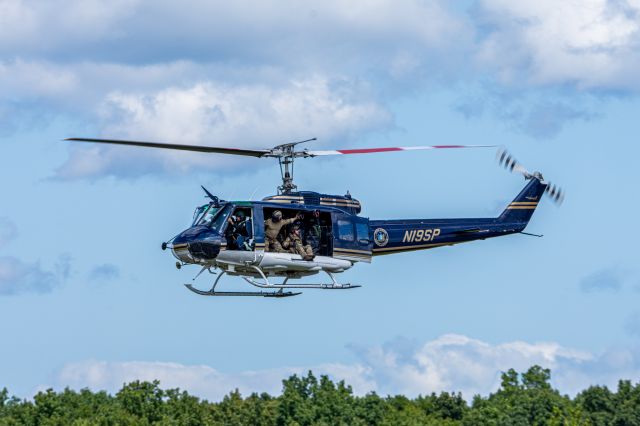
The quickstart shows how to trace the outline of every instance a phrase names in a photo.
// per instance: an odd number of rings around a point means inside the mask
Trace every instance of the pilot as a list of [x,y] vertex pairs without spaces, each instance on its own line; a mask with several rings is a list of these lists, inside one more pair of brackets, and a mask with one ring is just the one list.
[[236,243],[239,250],[252,251],[252,240],[253,236],[252,233],[251,218],[246,216],[244,212],[240,209],[233,218],[233,223],[234,229],[233,234]]
[[235,214],[230,215],[227,221],[227,226],[225,230],[225,237],[227,241],[227,249],[232,250],[238,250],[241,243],[238,241],[240,236],[239,228],[244,216],[243,212],[238,212]]
[[302,239],[300,233],[300,225],[293,225],[289,234],[285,240],[283,241],[282,246],[290,252],[294,254],[299,254],[305,260],[309,261],[314,259],[313,250],[309,244],[305,245],[302,244]]
[[302,219],[302,214],[298,213],[295,218],[282,219],[282,212],[276,209],[272,214],[272,218],[265,220],[264,231],[266,242],[265,252],[266,251],[284,252],[285,251],[277,238],[283,226],[291,224],[297,220]]

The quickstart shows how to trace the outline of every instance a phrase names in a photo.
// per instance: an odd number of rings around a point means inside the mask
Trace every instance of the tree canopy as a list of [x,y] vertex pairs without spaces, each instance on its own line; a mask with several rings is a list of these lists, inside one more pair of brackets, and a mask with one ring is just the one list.
[[293,426],[316,425],[488,425],[570,425],[615,426],[640,425],[640,385],[621,379],[615,392],[603,386],[591,386],[572,398],[562,394],[550,385],[551,371],[534,365],[527,372],[519,373],[512,369],[502,373],[501,384],[498,390],[486,396],[475,396],[469,404],[460,393],[443,392],[439,394],[421,395],[413,399],[400,395],[382,397],[373,391],[363,396],[354,395],[351,387],[342,381],[336,383],[326,376],[315,377],[311,371],[305,376],[294,375],[284,380],[281,396],[254,393],[244,398],[237,390],[232,391],[219,402],[206,401],[178,389],[162,389],[158,381],[148,382],[135,381],[124,385],[114,396],[102,391],[95,392],[85,389],[78,391],[68,389],[58,392],[50,390],[40,392],[30,401],[10,396],[7,388],[0,390],[0,425],[70,425],[77,426],[100,425],[222,425]]

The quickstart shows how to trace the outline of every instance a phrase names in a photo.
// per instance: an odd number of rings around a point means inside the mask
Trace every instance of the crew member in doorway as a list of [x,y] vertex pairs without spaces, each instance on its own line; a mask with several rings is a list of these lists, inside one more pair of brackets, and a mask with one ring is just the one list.
[[292,224],[297,220],[302,219],[302,214],[298,213],[295,217],[287,219],[282,219],[282,212],[276,209],[272,214],[272,218],[265,220],[264,231],[266,242],[265,251],[283,252],[285,251],[278,240],[278,236],[283,226]]
[[314,259],[313,250],[309,244],[305,245],[302,244],[302,239],[300,233],[300,229],[299,225],[293,225],[289,234],[282,244],[282,247],[289,250],[292,254],[299,254],[305,260],[309,261]]
[[318,254],[320,248],[321,240],[321,233],[320,214],[320,210],[315,210],[311,218],[308,223],[307,230],[304,240],[307,244],[311,246],[314,254]]

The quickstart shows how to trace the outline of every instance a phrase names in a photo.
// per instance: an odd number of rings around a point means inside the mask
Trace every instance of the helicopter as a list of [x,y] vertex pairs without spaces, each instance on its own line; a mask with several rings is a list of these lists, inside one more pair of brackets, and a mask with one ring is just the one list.
[[[191,226],[162,244],[162,250],[171,249],[178,269],[186,265],[199,265],[200,269],[193,281],[205,272],[217,275],[210,290],[202,290],[189,283],[186,288],[200,296],[252,296],[281,298],[299,295],[306,289],[341,290],[357,288],[362,285],[338,282],[335,275],[344,272],[360,262],[370,263],[374,257],[435,248],[519,233],[541,237],[524,231],[545,192],[559,205],[564,200],[564,192],[557,186],[545,181],[541,173],[529,171],[502,147],[497,153],[498,162],[509,171],[521,174],[526,180],[525,186],[499,216],[493,218],[427,219],[371,219],[361,216],[362,204],[348,193],[341,196],[298,190],[293,180],[293,166],[296,159],[334,155],[382,153],[439,149],[489,148],[495,145],[445,145],[329,150],[297,149],[300,144],[316,140],[316,138],[278,145],[270,149],[251,149],[75,137],[64,140],[119,145],[278,159],[282,182],[275,195],[265,197],[260,201],[225,201],[202,186],[209,203],[195,208]],[[218,286],[223,276],[239,277],[257,290],[251,291],[219,291]],[[283,231],[298,232],[300,245],[286,250]],[[295,281],[322,272],[330,278],[328,283],[303,283]],[[267,235],[274,222],[282,221],[275,239]]]

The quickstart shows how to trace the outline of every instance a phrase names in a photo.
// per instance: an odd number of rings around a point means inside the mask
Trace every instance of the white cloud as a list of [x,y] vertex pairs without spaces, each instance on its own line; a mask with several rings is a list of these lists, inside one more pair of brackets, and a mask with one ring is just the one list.
[[[0,256],[0,296],[6,296],[29,292],[44,293],[51,291],[70,275],[70,259],[68,255],[61,255],[51,271],[42,267],[39,262],[26,262],[14,256]],[[14,223],[6,217],[0,217],[0,248],[2,248],[17,236],[17,229]]]
[[[318,76],[302,80],[293,80],[281,87],[262,85],[232,85],[208,81],[185,87],[172,87],[147,93],[133,93],[113,92],[108,95],[101,109],[104,132],[108,137],[190,144],[260,148],[268,148],[287,141],[315,136],[325,143],[339,138],[344,139],[356,134],[389,126],[391,122],[391,115],[369,96],[366,89],[348,81],[334,81]],[[59,176],[69,178],[124,173],[128,168],[139,175],[160,168],[169,173],[184,172],[194,167],[207,168],[234,167],[238,163],[225,157],[167,151],[114,148],[103,146],[80,147],[75,146],[70,158],[60,169]]]
[[0,247],[2,247],[15,238],[17,234],[17,229],[14,223],[5,217],[0,217]]
[[488,27],[481,42],[477,57],[481,64],[495,71],[500,80],[511,85],[541,85],[574,84],[583,89],[628,89],[637,90],[640,86],[635,77],[640,67],[640,4],[636,1],[587,0],[576,2],[560,2],[552,0],[531,0],[514,2],[507,0],[481,0],[477,20]]
[[631,335],[635,337],[640,337],[640,311],[636,311],[630,315],[627,319],[625,326],[626,331]]
[[[564,362],[577,365],[592,358],[590,354],[565,348],[556,343],[538,343],[532,344],[518,341],[494,345],[461,335],[449,334],[415,348],[409,354],[392,347],[375,347],[358,351],[364,362],[374,374],[375,380],[381,388],[405,394],[412,395],[443,391],[461,391],[466,398],[476,394],[486,394],[498,388],[500,380],[500,372],[512,368],[523,371],[535,364],[554,369]],[[563,374],[560,370],[555,374]]]
[[108,282],[116,280],[120,277],[120,269],[115,265],[108,263],[97,265],[92,268],[88,275],[88,279],[93,282]]
[[3,97],[23,100],[37,98],[43,99],[48,98],[63,97],[79,89],[79,82],[75,71],[67,67],[39,62],[17,60],[0,62],[0,87]]
[[13,256],[0,257],[0,296],[12,295],[29,292],[44,293],[50,292],[62,282],[69,275],[69,259],[63,256],[53,271],[42,268],[39,262],[31,263],[25,262]]
[[5,53],[16,52],[28,53],[33,52],[45,53],[52,49],[72,49],[80,45],[85,45],[100,40],[117,38],[119,34],[119,24],[131,16],[139,2],[134,0],[56,0],[43,2],[35,0],[0,0],[0,50]]
[[[496,88],[495,106],[487,110],[518,130],[543,139],[556,135],[565,123],[594,117],[574,91],[558,101],[557,94],[567,87],[580,91],[623,90],[634,94],[640,87],[636,76],[640,68],[640,5],[638,0],[588,0],[581,2],[478,0],[469,12],[441,0],[359,0],[346,5],[338,0],[298,2],[272,0],[268,2],[191,0],[188,4],[162,0],[59,0],[48,2],[29,0],[0,0],[0,126],[5,133],[62,115],[103,136],[124,135],[168,141],[199,141],[221,145],[256,146],[312,136],[340,139],[391,127],[387,104],[400,96],[421,91],[431,83],[449,85],[481,84]],[[69,161],[61,168],[61,176],[136,175],[167,170],[178,172],[212,163],[210,159],[186,154],[119,152],[97,147],[71,151]],[[490,88],[480,95],[491,99]],[[216,167],[229,161],[213,160]],[[532,90],[541,96],[527,96]]]
[[[235,374],[225,374],[205,365],[188,365],[166,362],[108,362],[91,360],[65,365],[57,375],[56,386],[78,388],[105,389],[114,392],[121,388],[123,384],[136,380],[160,380],[162,387],[186,389],[191,393],[210,400],[218,400],[236,388],[246,396],[252,392],[268,392],[272,394],[280,394],[282,386],[281,381],[293,374],[303,375],[308,371],[304,368],[294,368],[288,367],[256,371],[247,371]],[[332,378],[343,379],[353,386],[357,392],[364,393],[376,384],[363,378],[364,372],[362,367],[327,364],[314,367],[314,374],[329,374]]]
[[2,0],[0,6],[0,47],[0,51],[6,55],[17,55],[73,58],[153,63],[193,57],[205,62],[232,59],[237,62],[262,62],[266,59],[291,66],[313,64],[313,68],[359,63],[366,57],[387,60],[401,50],[410,50],[421,57],[426,50],[452,46],[469,34],[464,20],[449,11],[441,0],[356,0],[346,5],[338,0],[297,2],[283,1],[256,2],[243,0],[233,2],[200,0],[178,3],[172,1],[128,0],[59,0],[47,2],[23,0]]
[[595,271],[584,277],[580,282],[580,289],[584,292],[611,291],[613,292],[621,290],[622,287],[627,277],[625,271],[619,268],[614,267],[610,267]]
[[492,344],[460,335],[448,334],[420,345],[408,345],[396,342],[380,346],[355,349],[362,361],[352,364],[325,364],[302,367],[290,367],[234,373],[222,373],[209,366],[159,362],[120,362],[88,361],[66,364],[56,376],[54,387],[105,389],[115,393],[124,383],[134,380],[160,380],[163,388],[179,387],[199,396],[218,401],[230,391],[237,388],[245,395],[255,391],[280,394],[282,380],[293,374],[305,374],[310,368],[316,375],[327,374],[335,380],[344,380],[354,388],[355,393],[361,395],[372,390],[382,394],[404,394],[409,396],[444,391],[460,391],[467,399],[476,394],[486,395],[499,387],[501,372],[513,368],[522,373],[535,364],[552,369],[552,383],[562,391],[572,394],[592,384],[601,384],[614,387],[619,379],[636,379],[640,374],[640,356],[632,350],[613,350],[599,355],[564,347],[556,343],[530,343],[519,341],[497,344]]
[[200,63],[226,63],[244,67],[270,66],[297,75],[311,72],[384,76],[391,80],[398,79],[414,87],[433,77],[478,79],[488,72],[489,77],[510,85],[535,86],[574,84],[583,89],[639,89],[635,76],[640,68],[640,4],[638,0],[561,2],[550,0],[478,0],[468,13],[441,0],[362,0],[350,2],[348,6],[337,0],[296,3],[285,1],[254,2],[247,0],[233,2],[192,0],[187,4],[168,1],[132,0],[60,0],[49,2],[22,0],[1,0],[0,5],[0,52],[5,58],[55,61],[73,69],[87,62],[106,64],[160,64],[188,59]]

